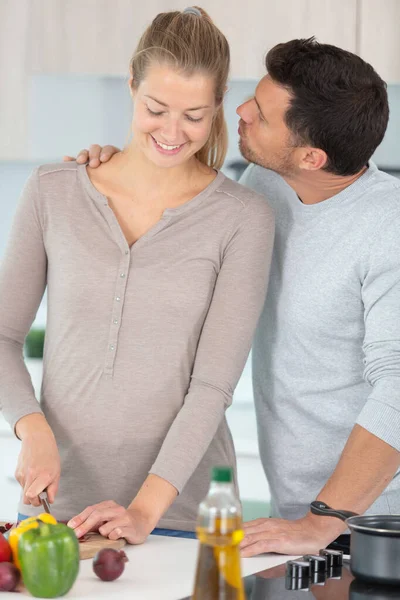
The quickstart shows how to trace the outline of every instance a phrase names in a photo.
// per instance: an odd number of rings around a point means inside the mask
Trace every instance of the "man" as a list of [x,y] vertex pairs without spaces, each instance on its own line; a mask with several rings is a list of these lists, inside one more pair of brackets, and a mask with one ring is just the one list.
[[[309,503],[316,498],[335,508],[357,512],[400,513],[400,181],[379,171],[369,159],[383,138],[388,123],[387,87],[371,67],[352,53],[308,39],[279,44],[266,57],[267,74],[259,83],[253,98],[238,108],[241,152],[251,163],[241,182],[264,194],[276,212],[276,240],[268,295],[255,338],[253,350],[253,377],[261,459],[272,491],[272,518],[247,522],[242,549],[243,557],[268,552],[299,554],[317,551],[337,538],[346,528],[340,520],[310,514]],[[99,164],[100,147],[90,147],[91,165]],[[106,146],[108,155],[116,150]],[[88,159],[84,151],[80,161]]]

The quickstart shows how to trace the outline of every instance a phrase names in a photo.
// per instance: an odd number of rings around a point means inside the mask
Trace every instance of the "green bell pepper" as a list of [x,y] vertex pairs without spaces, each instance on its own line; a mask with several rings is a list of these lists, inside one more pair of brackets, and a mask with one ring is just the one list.
[[44,523],[39,523],[39,527],[25,531],[21,536],[18,543],[18,556],[24,585],[33,597],[54,598],[65,595],[71,588],[77,577],[79,570],[79,543],[74,530],[61,523],[54,524]]

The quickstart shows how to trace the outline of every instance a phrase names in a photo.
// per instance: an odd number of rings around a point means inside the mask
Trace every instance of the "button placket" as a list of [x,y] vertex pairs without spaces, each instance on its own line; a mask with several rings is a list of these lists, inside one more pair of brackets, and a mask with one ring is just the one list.
[[130,260],[129,252],[124,251],[124,254],[118,266],[116,286],[114,296],[113,309],[112,309],[110,330],[107,351],[105,370],[108,374],[112,374],[114,367],[115,359],[118,347],[118,341],[120,328],[122,319],[122,315],[128,277],[127,276],[129,270]]

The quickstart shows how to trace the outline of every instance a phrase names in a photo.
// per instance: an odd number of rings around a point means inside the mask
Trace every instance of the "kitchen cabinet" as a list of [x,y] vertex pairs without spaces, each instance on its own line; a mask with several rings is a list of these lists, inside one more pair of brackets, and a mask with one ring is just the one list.
[[18,0],[18,2],[0,2],[0,61],[1,83],[0,106],[0,158],[5,158],[9,160],[17,159],[26,156],[26,148],[28,129],[29,95],[29,78],[26,66],[26,59],[30,39],[29,32],[29,0]]
[[209,5],[211,15],[226,35],[230,43],[232,60],[232,78],[261,78],[265,73],[264,58],[267,51],[275,45],[296,38],[307,38],[315,35],[319,41],[336,45],[351,51],[356,52],[356,0],[285,0],[281,2],[274,0],[250,0],[245,7],[241,0],[229,3],[229,14],[223,2],[202,2],[203,6]]
[[396,0],[382,0],[378,2],[374,0],[359,0],[358,53],[361,57],[372,65],[383,79],[389,83],[400,83],[400,37],[398,32],[400,21],[400,2]]
[[[31,23],[34,39],[29,55],[31,73],[77,73],[119,75],[127,75],[129,59],[141,34],[157,13],[165,10],[182,9],[189,5],[187,0],[177,0],[173,3],[154,0],[138,5],[130,0],[115,0],[111,3],[107,0],[68,0],[31,0]],[[263,56],[268,49],[277,43],[296,37],[307,37],[315,35],[322,41],[332,43],[353,51],[356,47],[356,0],[339,0],[340,10],[337,0],[287,0],[280,2],[273,0],[250,0],[245,6],[241,0],[204,0],[200,3],[226,35],[231,45],[232,57],[232,77],[247,78],[258,78],[264,74]]]
[[[19,0],[19,2],[0,2],[0,62],[3,93],[0,98],[0,160],[25,160],[33,157],[31,148],[35,116],[32,112],[32,77],[44,75],[119,76],[128,78],[130,58],[141,34],[157,13],[171,8],[182,9],[189,4],[187,0],[177,0],[172,4],[166,0],[153,0],[139,4],[130,0],[67,0]],[[203,0],[202,5],[210,14],[217,25],[224,31],[231,45],[232,64],[231,78],[260,78],[265,72],[264,57],[267,50],[277,43],[296,37],[316,36],[322,41],[335,44],[356,51],[356,34],[357,0],[287,0],[280,2],[273,0],[250,0],[245,6],[241,0]],[[91,108],[101,107],[102,97]],[[52,157],[43,156],[44,161]]]

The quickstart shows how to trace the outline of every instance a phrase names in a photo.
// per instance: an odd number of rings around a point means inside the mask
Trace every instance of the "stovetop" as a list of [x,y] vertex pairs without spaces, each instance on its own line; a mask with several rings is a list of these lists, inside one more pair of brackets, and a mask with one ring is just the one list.
[[[244,586],[247,600],[391,600],[395,599],[400,600],[400,587],[394,586],[381,586],[364,583],[355,579],[351,573],[349,565],[346,561],[342,566],[333,568],[322,577],[292,577],[293,571],[287,576],[288,568],[286,564],[280,565],[256,574],[244,578]],[[319,580],[317,584],[312,580]],[[190,600],[189,597],[182,600]],[[225,600],[224,596],[221,600]]]

